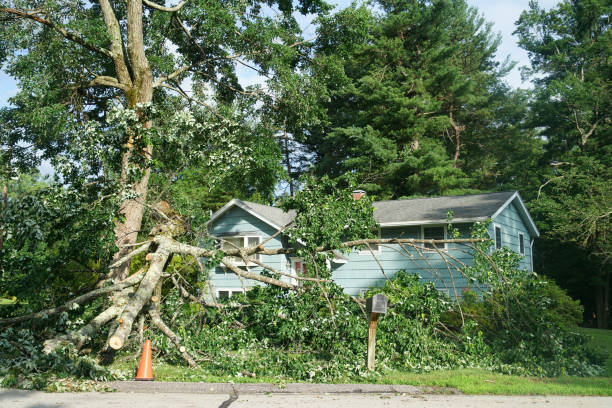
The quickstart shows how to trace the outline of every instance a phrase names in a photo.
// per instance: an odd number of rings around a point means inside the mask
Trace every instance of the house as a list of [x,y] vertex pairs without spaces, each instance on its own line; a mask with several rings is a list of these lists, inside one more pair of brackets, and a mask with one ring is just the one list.
[[[374,202],[374,219],[380,226],[380,238],[448,239],[447,214],[452,210],[454,214],[452,221],[453,227],[458,229],[463,237],[469,237],[471,227],[475,222],[491,220],[488,229],[496,248],[506,247],[522,255],[521,268],[531,271],[533,267],[532,245],[539,232],[518,193],[517,191],[470,195],[381,201]],[[412,248],[402,248],[398,245],[384,245],[337,256],[330,264],[333,279],[350,295],[359,296],[370,287],[383,285],[387,277],[392,277],[401,269],[419,274],[423,280],[432,281],[439,290],[458,295],[469,287],[468,281],[457,271],[449,271],[448,265],[430,245],[420,244],[419,251]],[[283,212],[280,208],[234,199],[212,215],[207,224],[209,233],[226,241],[225,245],[244,247],[257,245],[263,241],[266,248],[281,248],[289,245],[286,237],[276,232],[292,222],[295,212]],[[216,296],[228,297],[260,282],[245,281],[219,265],[211,272],[210,281]],[[300,259],[287,255],[258,255],[263,263],[277,270],[295,275],[303,273],[307,266]],[[472,259],[472,254],[459,244],[447,244],[442,250],[457,261],[453,263],[463,262],[468,265]],[[251,263],[249,270],[253,272],[262,269]],[[234,263],[246,268],[242,259],[237,258]],[[355,199],[359,198],[361,191],[355,191]]]

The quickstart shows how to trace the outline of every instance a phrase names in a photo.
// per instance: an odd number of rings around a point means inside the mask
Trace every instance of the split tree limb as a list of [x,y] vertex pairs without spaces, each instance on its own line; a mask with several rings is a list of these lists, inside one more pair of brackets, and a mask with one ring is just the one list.
[[104,325],[119,315],[125,306],[129,298],[129,294],[133,293],[134,289],[130,287],[125,289],[119,294],[118,299],[114,304],[99,314],[86,325],[82,327],[78,330],[72,331],[63,336],[45,341],[43,351],[47,354],[53,351],[62,344],[70,342],[74,344],[77,349],[82,348],[84,344],[90,340],[100,329]]
[[32,319],[41,319],[45,316],[52,316],[71,309],[75,305],[81,305],[88,301],[92,300],[110,292],[118,291],[137,284],[143,277],[141,273],[137,273],[114,285],[94,290],[71,300],[60,306],[18,317],[1,319],[0,322],[0,326],[12,324]]

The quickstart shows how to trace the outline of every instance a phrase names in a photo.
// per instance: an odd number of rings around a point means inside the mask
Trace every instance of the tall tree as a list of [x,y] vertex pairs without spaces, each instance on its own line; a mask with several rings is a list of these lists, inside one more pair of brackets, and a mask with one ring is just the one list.
[[[12,100],[30,133],[36,135],[37,145],[58,167],[57,172],[76,186],[97,183],[99,192],[110,183],[117,183],[122,191],[115,228],[116,244],[121,258],[136,240],[141,227],[151,169],[161,162],[170,160],[175,152],[163,151],[170,147],[188,149],[205,154],[212,148],[210,139],[189,146],[169,143],[160,130],[169,123],[169,112],[179,112],[191,105],[203,109],[196,121],[205,121],[226,129],[237,116],[221,107],[239,99],[252,101],[278,89],[300,63],[310,45],[302,40],[293,12],[314,13],[326,10],[328,6],[319,0],[265,2],[253,1],[210,1],[186,0],[170,6],[148,0],[101,0],[93,2],[10,0],[0,2],[0,46],[3,50],[0,61],[6,71],[18,80],[19,92]],[[117,120],[131,123],[123,127],[115,140],[92,140],[81,132],[94,121],[104,124],[110,109],[118,106],[136,112],[135,118],[113,116]],[[271,91],[241,89],[236,72],[238,66],[247,67],[268,80]],[[70,162],[82,162],[86,153],[75,145],[90,140],[90,153],[95,145],[108,155],[112,151],[115,156],[104,163],[89,154],[90,163],[76,171]],[[118,279],[126,278],[127,263],[114,273]],[[182,127],[195,123],[183,121]],[[154,102],[155,109],[148,108]]]
[[[363,8],[349,9],[323,21],[318,46],[318,54],[323,65],[319,70],[332,79],[325,101],[326,115],[320,126],[313,128],[306,140],[317,155],[317,171],[339,176],[348,172],[358,174],[368,189],[385,197],[426,194],[445,194],[469,190],[474,183],[464,171],[466,151],[478,143],[486,124],[493,121],[490,107],[495,88],[508,66],[494,62],[499,39],[491,33],[491,25],[463,1],[380,1],[384,14],[378,18]],[[337,27],[355,26],[355,19],[365,28],[350,35],[350,42],[341,38]]]
[[[537,196],[532,205],[536,215],[545,226],[545,239],[575,246],[579,252],[586,253],[589,263],[576,268],[572,273],[583,277],[582,282],[590,288],[590,298],[594,300],[598,327],[605,328],[609,324],[611,256],[611,232],[612,200],[610,185],[612,162],[612,65],[610,59],[612,52],[612,36],[610,30],[610,19],[612,8],[609,1],[598,0],[570,1],[566,0],[551,10],[542,10],[534,0],[516,23],[521,46],[528,51],[532,65],[525,73],[531,75],[534,86],[534,96],[531,106],[533,118],[532,126],[539,128],[546,141],[545,150],[548,167]],[[545,269],[553,276],[560,271]]]

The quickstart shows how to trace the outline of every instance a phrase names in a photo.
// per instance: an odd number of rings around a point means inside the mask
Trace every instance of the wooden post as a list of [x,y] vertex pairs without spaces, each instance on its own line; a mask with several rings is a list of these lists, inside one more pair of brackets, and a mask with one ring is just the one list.
[[387,312],[388,298],[382,294],[376,294],[371,297],[366,299],[366,310],[369,314],[368,340],[367,351],[367,366],[368,370],[373,371],[375,368],[375,357],[376,333],[379,315]]
[[379,313],[372,312],[369,316],[368,338],[367,353],[367,366],[368,370],[373,371],[375,368],[375,357],[376,337],[376,333],[379,316]]

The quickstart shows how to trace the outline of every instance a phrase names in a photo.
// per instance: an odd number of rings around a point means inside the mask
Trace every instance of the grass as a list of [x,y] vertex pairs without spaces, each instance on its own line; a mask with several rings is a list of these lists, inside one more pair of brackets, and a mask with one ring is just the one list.
[[[525,377],[495,373],[481,369],[469,369],[437,371],[419,374],[400,371],[392,371],[385,374],[375,382],[385,384],[408,384],[417,386],[455,388],[466,394],[521,395],[577,395],[612,396],[612,330],[585,329],[581,327],[580,331],[591,338],[590,344],[594,347],[604,351],[609,355],[605,365],[606,371],[605,377],[580,377],[568,376],[553,378]],[[203,369],[191,369],[187,367],[170,365],[165,363],[158,363],[153,366],[156,381],[207,382],[223,382],[248,383],[265,382],[278,384],[294,382],[291,378],[277,377],[257,377],[253,378],[247,375],[239,377],[215,376]],[[129,361],[117,362],[112,366],[126,372],[135,374],[138,361]]]
[[[567,376],[555,378],[525,377],[495,373],[481,369],[462,369],[460,370],[448,370],[417,374],[399,371],[392,371],[383,375],[375,382],[383,384],[406,384],[427,387],[455,388],[466,394],[521,395],[573,395],[612,396],[612,377],[579,377]],[[291,378],[270,377],[231,377],[214,376],[202,369],[192,369],[182,366],[160,363],[153,366],[155,381],[210,382],[258,383],[264,382],[279,384],[294,382]],[[129,363],[114,364],[115,368],[121,368],[126,372],[131,372],[135,374],[137,361]]]
[[602,350],[608,354],[608,357],[605,363],[606,374],[608,377],[612,377],[612,330],[607,330],[584,328],[580,328],[580,332],[590,337],[591,339],[590,343],[593,347],[597,349]]
[[569,376],[554,378],[524,377],[494,373],[480,369],[463,369],[461,370],[437,371],[419,374],[394,371],[383,376],[380,382],[388,384],[407,384],[419,386],[449,387],[458,389],[466,394],[522,395],[579,395],[612,396],[612,378],[604,377],[573,377]]

